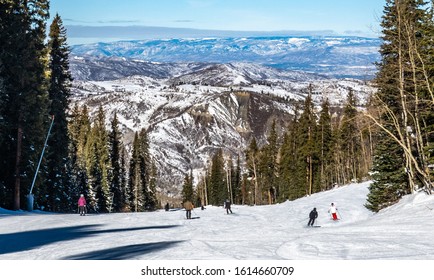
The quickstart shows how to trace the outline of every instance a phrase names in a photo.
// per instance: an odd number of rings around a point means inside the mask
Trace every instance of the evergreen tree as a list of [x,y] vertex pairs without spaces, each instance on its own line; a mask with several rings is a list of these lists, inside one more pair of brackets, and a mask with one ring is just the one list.
[[121,146],[120,157],[120,171],[119,173],[120,177],[119,181],[120,181],[122,193],[121,196],[124,199],[118,203],[123,206],[120,209],[120,211],[125,211],[129,208],[128,201],[128,183],[127,158],[127,154],[126,149],[124,145]]
[[111,123],[111,131],[109,135],[109,138],[111,169],[110,175],[111,179],[110,192],[112,195],[112,205],[113,211],[118,212],[122,210],[125,206],[125,186],[122,181],[122,160],[121,156],[122,144],[122,135],[119,129],[118,125],[119,125],[116,112]]
[[78,199],[79,194],[85,194],[86,197],[89,197],[89,192],[87,187],[88,181],[85,157],[85,152],[86,143],[90,129],[90,122],[86,105],[81,109],[76,103],[70,113],[70,120],[68,123],[68,129],[70,142],[69,148],[70,168],[68,168],[71,172],[71,184],[74,190],[75,197]]
[[97,212],[108,212],[110,203],[109,194],[109,188],[111,180],[110,180],[108,172],[110,168],[108,133],[105,127],[105,114],[101,106],[100,106],[95,120],[88,138],[86,141],[86,166],[87,170],[89,187],[90,204]]
[[300,155],[300,148],[301,146],[299,142],[300,138],[298,137],[300,129],[299,118],[299,109],[296,105],[294,112],[294,116],[288,126],[287,131],[284,135],[282,145],[280,149],[279,181],[279,191],[278,200],[282,202],[288,199],[292,200],[298,198],[304,194],[304,191],[300,183],[304,178],[304,170],[299,167],[300,163],[299,159]]
[[277,159],[279,147],[278,146],[278,139],[276,129],[276,124],[275,119],[271,126],[270,132],[267,138],[267,144],[261,149],[260,158],[260,164],[259,162],[261,177],[262,193],[265,193],[268,200],[268,204],[271,204],[275,202],[275,194],[277,186],[276,177],[278,167],[277,166]]
[[320,173],[318,179],[315,184],[315,192],[323,191],[331,187],[334,181],[333,176],[333,145],[334,141],[333,136],[329,101],[327,99],[322,102],[321,111],[318,123],[318,129],[317,133],[316,142],[318,146],[319,156]]
[[240,204],[242,203],[241,182],[241,167],[240,158],[238,155],[236,165],[231,168],[230,172],[231,184],[230,183],[232,194],[231,192],[231,196],[233,199],[233,203],[236,203]]
[[[316,117],[314,111],[313,101],[310,92],[305,100],[302,113],[300,117],[300,122],[298,138],[299,137],[298,143],[300,144],[300,157],[297,159],[298,161],[296,173],[300,175],[300,177],[305,179],[300,182],[301,186],[300,187],[304,189],[304,195],[309,195],[313,193],[313,186],[314,178],[317,173],[317,159],[318,153],[316,150],[315,137],[317,129]],[[302,192],[300,191],[297,196],[302,196]]]
[[188,201],[193,202],[194,191],[193,190],[193,180],[192,175],[186,174],[184,180],[184,182],[182,188],[182,198],[183,202]]
[[149,186],[151,177],[150,175],[151,169],[151,158],[149,150],[149,142],[148,135],[146,129],[142,129],[139,134],[140,148],[140,170],[142,179],[141,181],[142,185],[141,188],[142,194],[144,198],[144,210],[154,210],[154,202],[151,197],[151,194]]
[[209,182],[208,186],[209,188],[209,203],[213,205],[221,205],[227,198],[226,178],[224,169],[224,165],[223,154],[221,149],[219,149],[216,154],[212,157],[212,161],[211,170],[209,176]]
[[129,168],[128,185],[127,189],[129,206],[130,210],[136,212],[140,211],[143,199],[142,195],[140,191],[141,184],[140,161],[141,161],[140,156],[140,145],[138,133],[136,131],[134,138],[132,148],[132,153]]
[[[21,0],[13,1],[3,0],[1,4],[0,35],[0,75],[1,105],[0,109],[2,136],[2,144],[0,150],[2,157],[0,164],[1,173],[0,177],[1,207],[18,210],[22,207],[21,203],[27,190],[23,190],[21,186],[31,186],[31,180],[33,176],[27,176],[35,173],[40,153],[34,153],[42,150],[45,136],[51,120],[47,118],[48,95],[45,72],[46,68],[46,48],[44,43],[45,35],[45,22],[48,17],[48,0],[40,0],[27,1]],[[38,179],[35,189],[39,186],[40,181]]]
[[145,129],[141,129],[140,133],[136,133],[134,138],[132,154],[130,162],[128,193],[129,204],[132,211],[136,211],[154,210],[157,204],[156,197],[156,190],[151,188],[156,187],[156,183],[150,174],[156,174],[156,169],[152,171],[152,163],[149,151],[149,144],[147,134]]
[[358,113],[356,108],[357,104],[356,98],[352,90],[349,90],[346,103],[344,108],[343,115],[341,123],[339,139],[340,143],[340,151],[342,152],[341,165],[345,167],[345,183],[353,179],[357,179],[361,178],[360,169],[361,171],[361,165],[360,163],[362,155],[362,150],[360,138],[360,130],[357,123],[357,117]]
[[379,141],[376,146],[376,153],[374,157],[373,173],[372,174],[373,183],[369,187],[369,193],[367,199],[366,207],[372,211],[376,212],[397,202],[403,195],[408,194],[407,177],[405,170],[401,167],[404,165],[402,153],[401,149],[397,143],[389,140],[389,137],[383,131],[378,133]]
[[158,207],[159,203],[157,197],[157,190],[158,172],[156,164],[154,160],[152,160],[152,163],[150,168],[150,172],[149,185],[148,183],[149,189],[149,193],[148,197],[147,206],[148,210],[156,210]]
[[50,115],[54,116],[54,122],[48,142],[46,161],[46,180],[44,185],[46,189],[44,193],[48,200],[48,209],[62,211],[71,210],[70,187],[69,170],[68,155],[69,140],[68,133],[68,126],[66,113],[69,104],[68,99],[70,95],[70,87],[72,79],[69,70],[69,49],[66,43],[66,32],[60,17],[56,15],[50,27],[50,31],[49,35],[50,39],[48,43],[50,59],[49,64],[49,71],[50,75],[49,82]]

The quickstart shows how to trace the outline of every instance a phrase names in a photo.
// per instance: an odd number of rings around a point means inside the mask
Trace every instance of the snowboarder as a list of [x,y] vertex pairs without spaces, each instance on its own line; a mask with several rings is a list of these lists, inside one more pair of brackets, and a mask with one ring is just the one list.
[[224,207],[226,210],[227,214],[229,214],[229,211],[232,215],[231,206],[231,204],[229,200],[227,199],[224,203]]
[[312,208],[314,209],[310,212],[309,217],[308,227],[309,226],[313,226],[314,223],[316,218],[318,217],[318,212],[317,214],[316,208]]
[[169,211],[170,206],[169,203],[166,203],[165,207],[165,211]]
[[186,217],[187,219],[191,219],[191,211],[194,207],[194,205],[189,201],[185,201],[183,205],[186,211]]
[[331,203],[331,205],[328,211],[331,215],[333,220],[338,220],[337,213],[337,209],[335,205],[333,204],[335,203]]
[[85,194],[81,194],[79,200],[78,199],[78,204],[80,216],[84,216],[86,213],[86,201],[84,195]]

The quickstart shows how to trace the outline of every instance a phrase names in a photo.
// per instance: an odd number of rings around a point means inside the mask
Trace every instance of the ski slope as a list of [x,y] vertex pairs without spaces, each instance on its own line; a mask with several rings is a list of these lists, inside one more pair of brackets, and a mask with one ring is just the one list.
[[[369,182],[357,184],[352,184],[290,202],[275,205],[259,206],[243,206],[235,205],[231,208],[235,214],[227,215],[222,207],[207,206],[205,210],[194,209],[192,216],[200,219],[186,220],[184,210],[135,213],[90,214],[83,217],[76,214],[57,214],[37,212],[17,212],[0,209],[0,260],[188,260],[434,260],[434,246],[432,240],[434,229],[434,197],[422,193],[406,196],[397,204],[376,214],[369,211],[363,206],[366,201]],[[319,216],[315,224],[322,227],[309,228],[306,226],[309,213],[313,207],[317,208]],[[341,217],[340,221],[332,221],[327,211],[331,201],[336,204]]]

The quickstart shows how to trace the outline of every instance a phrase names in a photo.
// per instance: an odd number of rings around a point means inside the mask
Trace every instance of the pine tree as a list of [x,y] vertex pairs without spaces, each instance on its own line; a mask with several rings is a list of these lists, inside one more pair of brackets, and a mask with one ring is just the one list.
[[152,163],[149,150],[149,143],[147,133],[145,129],[141,129],[140,133],[136,133],[134,138],[132,154],[130,164],[128,187],[128,198],[131,211],[136,211],[154,210],[157,204],[156,197],[156,190],[152,190],[157,182],[151,177],[152,172],[156,175],[156,168],[152,171]]
[[[317,169],[317,158],[318,154],[316,150],[315,137],[317,129],[316,116],[315,116],[312,98],[310,92],[309,93],[305,100],[302,113],[300,117],[300,122],[298,138],[299,137],[298,143],[300,143],[300,155],[297,166],[298,167],[297,174],[299,174],[306,179],[301,182],[301,187],[305,188],[305,194],[309,195],[313,193],[313,184]],[[298,195],[302,195],[300,191]],[[304,176],[302,175],[304,169]]]
[[118,125],[119,125],[116,112],[111,123],[111,131],[109,135],[109,138],[111,169],[110,175],[111,179],[110,192],[112,195],[112,203],[113,211],[118,212],[122,210],[125,206],[125,186],[122,181],[122,159],[121,155],[122,145],[122,135],[119,129]]
[[278,145],[278,139],[276,129],[276,124],[275,119],[271,126],[270,132],[267,138],[267,143],[261,150],[260,157],[260,161],[259,165],[261,176],[262,193],[266,194],[268,204],[271,204],[275,202],[275,194],[277,186],[276,177],[278,166],[277,168]]
[[132,154],[130,160],[127,192],[128,194],[128,202],[130,210],[136,212],[140,211],[141,206],[143,202],[143,198],[140,191],[141,184],[140,161],[140,146],[138,133],[136,131],[134,138],[132,148]]
[[322,102],[320,115],[318,123],[318,129],[317,133],[316,142],[318,146],[317,150],[319,151],[319,167],[320,173],[318,179],[315,184],[318,187],[315,187],[315,192],[323,191],[331,187],[334,181],[333,177],[333,145],[334,141],[333,136],[329,101],[327,99]]
[[346,103],[344,109],[339,133],[340,151],[342,152],[341,165],[345,167],[345,183],[351,180],[361,178],[360,169],[361,171],[361,164],[362,150],[360,138],[360,130],[357,123],[357,117],[358,113],[356,108],[357,104],[356,98],[352,90],[349,90]]
[[108,171],[110,168],[108,133],[105,127],[105,113],[100,105],[96,118],[86,141],[86,149],[85,154],[86,166],[88,177],[90,204],[97,212],[108,212],[110,203],[109,192],[109,188],[111,180],[109,177]]
[[156,164],[154,160],[152,160],[152,163],[150,169],[150,176],[148,186],[148,200],[147,204],[148,210],[156,210],[158,207],[159,203],[157,197],[157,188],[158,174],[158,170]]
[[[48,17],[48,0],[36,0],[30,1],[18,0],[16,1],[2,1],[0,32],[1,36],[0,52],[1,110],[2,145],[0,152],[2,156],[0,181],[3,186],[2,199],[0,206],[17,210],[21,208],[21,202],[24,198],[25,192],[21,186],[30,186],[32,176],[27,175],[35,173],[39,155],[34,150],[41,151],[50,121],[47,117],[47,103],[48,97],[46,84],[47,80],[45,75],[46,67],[46,48],[44,43],[45,35],[45,22]],[[39,179],[36,183],[36,189],[39,185]]]
[[224,163],[222,151],[220,148],[212,158],[211,170],[209,174],[209,182],[208,186],[209,190],[209,203],[213,205],[221,205],[227,198],[226,178],[224,168]]
[[195,201],[193,199],[194,194],[193,187],[193,180],[192,175],[186,174],[184,180],[184,182],[182,188],[182,198],[183,202],[189,201],[191,202]]
[[87,197],[89,192],[87,187],[88,183],[87,168],[86,170],[85,152],[84,154],[87,139],[90,131],[90,122],[86,105],[82,109],[75,103],[70,113],[70,119],[68,123],[68,129],[70,142],[69,149],[70,166],[67,170],[71,170],[71,183],[73,190],[71,196],[72,198],[74,193],[77,200],[80,193],[83,194]]
[[69,49],[66,43],[66,32],[60,17],[56,15],[50,27],[50,31],[49,35],[50,39],[48,43],[50,59],[49,64],[49,70],[50,74],[49,83],[50,115],[54,116],[54,122],[48,142],[46,161],[46,171],[45,194],[48,200],[47,209],[64,211],[71,210],[70,188],[69,170],[68,155],[69,142],[68,131],[68,125],[66,113],[68,109],[70,92],[70,87],[72,79],[69,70]]
[[154,202],[151,196],[150,188],[150,183],[151,175],[150,177],[151,169],[151,158],[149,148],[149,142],[148,135],[146,129],[142,129],[139,134],[140,148],[140,170],[142,179],[141,182],[142,183],[141,188],[142,194],[144,198],[144,210],[154,210]]
[[299,110],[298,106],[295,106],[294,111],[294,116],[288,126],[287,131],[284,135],[282,144],[280,148],[279,180],[279,191],[278,200],[282,202],[288,199],[292,200],[300,197],[304,195],[304,189],[300,183],[304,178],[304,168],[299,168],[300,160],[300,148],[301,146],[299,142],[300,138],[298,137],[300,130],[299,117]]
[[236,165],[231,167],[230,171],[231,185],[230,183],[231,189],[231,196],[233,200],[233,204],[234,203],[242,204],[241,181],[241,175],[242,177],[241,171],[241,167],[240,158],[238,155]]

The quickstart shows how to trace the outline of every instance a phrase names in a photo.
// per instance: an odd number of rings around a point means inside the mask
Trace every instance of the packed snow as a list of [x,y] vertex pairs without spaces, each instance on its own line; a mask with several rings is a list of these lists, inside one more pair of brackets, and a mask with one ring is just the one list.
[[[163,210],[144,213],[131,213],[89,214],[85,216],[74,214],[56,214],[37,211],[32,212],[0,210],[0,260],[100,260],[117,259],[140,260],[186,260],[389,260],[434,260],[434,246],[432,242],[434,197],[421,193],[406,196],[397,204],[374,214],[364,207],[368,191],[369,181],[340,187],[296,200],[275,205],[257,206],[246,206],[236,205],[232,207],[233,214],[228,215],[222,207],[207,206],[205,210],[194,208],[192,216],[201,218],[187,220],[183,209],[173,209],[167,212]],[[307,227],[308,215],[315,206],[320,215],[314,224],[322,227]],[[339,212],[340,220],[332,221],[327,211],[332,201],[336,204]]]

